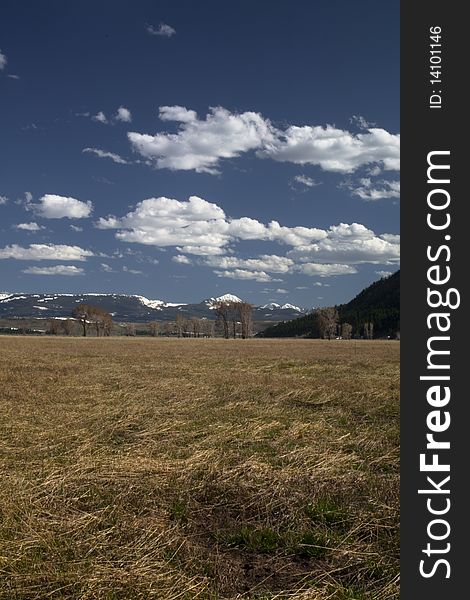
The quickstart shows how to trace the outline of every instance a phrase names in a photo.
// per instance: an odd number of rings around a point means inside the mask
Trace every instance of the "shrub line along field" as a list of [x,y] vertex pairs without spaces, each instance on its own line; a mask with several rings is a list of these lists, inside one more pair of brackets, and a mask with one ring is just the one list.
[[223,600],[227,599],[380,600],[398,599],[399,519],[399,343],[394,341],[248,340],[137,338],[1,338],[0,366],[1,411],[0,568],[0,600],[71,599]]

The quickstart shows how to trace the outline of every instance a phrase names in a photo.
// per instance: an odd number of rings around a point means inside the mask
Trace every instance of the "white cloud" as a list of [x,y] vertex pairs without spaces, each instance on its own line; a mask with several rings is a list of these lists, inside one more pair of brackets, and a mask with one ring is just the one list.
[[26,274],[37,275],[50,275],[57,276],[55,275],[71,276],[84,275],[84,269],[80,267],[73,266],[67,265],[56,265],[58,266],[44,267],[29,267],[21,271]]
[[193,255],[200,256],[212,256],[221,255],[225,253],[226,249],[222,247],[212,246],[207,246],[201,245],[197,246],[187,245],[185,246],[177,246],[176,249],[180,252]]
[[103,111],[99,111],[97,114],[92,116],[92,120],[99,122],[103,124],[107,124],[109,122],[106,116]]
[[120,107],[119,107],[115,116],[115,120],[122,122],[131,122],[132,120],[132,115],[129,109],[126,108],[122,106]]
[[134,269],[128,268],[127,266],[123,266],[122,269],[122,271],[133,275],[144,275],[144,273],[142,271]]
[[15,228],[21,230],[29,231],[33,232],[34,231],[38,231],[42,229],[44,229],[44,227],[39,225],[35,222],[31,222],[27,223],[21,223],[16,225]]
[[192,262],[187,256],[183,255],[177,255],[172,257],[172,261],[179,264],[184,264],[188,265],[192,264]]
[[67,218],[71,219],[80,218],[86,218],[90,216],[93,208],[91,201],[84,202],[71,197],[65,197],[53,194],[46,194],[40,198],[38,204],[31,205],[32,209],[38,216],[49,219]]
[[348,186],[354,196],[356,195],[365,200],[372,201],[387,198],[400,198],[400,181],[394,180],[385,180],[373,181],[369,178],[360,178],[357,184],[349,184]]
[[100,267],[102,271],[110,273],[115,271],[112,268],[112,267],[105,263],[101,263],[100,266]]
[[160,120],[165,121],[173,121],[183,123],[187,123],[197,121],[197,113],[193,110],[189,110],[183,106],[176,105],[172,106],[163,106],[159,107],[159,116]]
[[240,269],[236,269],[232,271],[225,270],[223,271],[215,270],[214,272],[218,277],[229,278],[239,280],[254,280],[260,282],[282,281],[278,279],[274,279],[264,271],[252,271]]
[[160,111],[160,118],[164,121],[176,120],[180,125],[177,134],[161,133],[151,135],[134,132],[128,133],[128,138],[134,150],[147,159],[151,160],[156,168],[167,168],[173,170],[192,170],[214,174],[218,173],[218,164],[220,159],[237,157],[242,153],[259,148],[272,137],[271,125],[256,112],[232,113],[221,107],[211,108],[204,121],[199,120],[196,113],[179,106],[161,106]]
[[[122,241],[165,247],[175,247],[182,256],[190,254],[204,257],[203,264],[221,270],[235,270],[280,273],[292,272],[296,263],[358,264],[363,263],[392,264],[399,261],[399,236],[394,234],[376,235],[373,231],[358,223],[333,225],[327,230],[300,226],[287,228],[275,221],[265,224],[248,217],[232,219],[217,205],[192,195],[187,202],[163,197],[147,199],[137,204],[134,210],[121,218],[113,216],[98,219],[97,227],[103,229],[117,229],[116,238]],[[263,255],[256,258],[242,259],[228,254],[233,244],[246,240],[274,242],[292,247],[287,256]]]
[[33,197],[32,193],[28,191],[26,191],[24,195],[25,195],[25,201],[28,203],[32,201]]
[[304,175],[298,175],[293,178],[294,182],[302,185],[309,188],[319,185],[321,185],[312,178]]
[[14,74],[8,74],[7,77],[15,80],[19,80],[21,78],[18,75]]
[[128,164],[130,163],[119,155],[111,152],[103,151],[103,150],[91,147],[87,147],[82,150],[82,153],[92,153],[102,158],[110,158],[114,162],[120,164]]
[[70,225],[70,229],[71,229],[76,232],[82,232],[83,230],[83,228],[79,226],[73,225],[74,224]]
[[1,49],[0,51],[0,70],[4,70],[5,67],[8,61],[6,55],[1,52]]
[[48,244],[32,244],[28,247],[22,247],[15,244],[0,248],[0,259],[32,260],[36,261],[47,260],[72,261],[85,261],[87,257],[93,256],[93,252],[80,248],[82,247],[75,246]]
[[351,265],[339,264],[327,264],[305,263],[298,266],[296,270],[305,275],[311,276],[328,277],[332,276],[353,274],[357,273],[357,269]]
[[340,262],[346,264],[356,264],[365,263],[388,264],[398,262],[400,254],[399,236],[393,235],[386,235],[378,236],[363,225],[355,223],[349,225],[343,223],[329,228],[327,237],[316,243],[303,246],[299,246],[288,252],[288,256],[297,262],[333,263]]
[[151,25],[147,24],[146,29],[149,34],[162,37],[170,37],[176,34],[176,30],[168,24],[162,23],[157,28]]
[[0,196],[0,205],[3,205],[7,203],[9,199],[7,196]]
[[272,273],[288,273],[292,268],[295,262],[286,257],[274,255],[263,255],[258,258],[243,259],[232,256],[215,256],[206,259],[205,263],[207,266],[225,269],[240,269],[254,271],[264,271]]
[[375,271],[375,275],[376,274],[382,278],[387,278],[393,274],[391,271],[385,271],[381,270],[379,271]]
[[283,288],[277,288],[275,291],[276,293],[281,294],[288,294],[289,292],[289,291]]
[[322,239],[327,236],[327,232],[318,228],[296,227],[284,227],[274,220],[266,225],[248,217],[233,219],[228,218],[219,206],[196,196],[192,196],[186,202],[164,197],[146,199],[136,205],[135,210],[120,218],[113,216],[99,219],[96,225],[102,229],[118,229],[116,236],[119,240],[163,247],[168,246],[176,246],[181,254],[212,255],[224,254],[229,243],[239,240],[266,240],[294,246],[308,244]]
[[373,163],[380,163],[386,169],[399,170],[400,136],[391,134],[384,129],[372,128],[356,135],[344,130],[338,129],[330,125],[324,126],[291,126],[275,138],[262,149],[257,152],[258,156],[284,162],[290,162],[303,165],[308,164],[321,166],[322,170],[341,173],[351,173],[361,166]]
[[384,234],[378,237],[392,244],[394,244],[398,245],[400,242],[400,235],[396,234]]
[[357,115],[353,115],[350,120],[350,123],[355,124],[358,128],[363,129],[368,129],[372,127],[376,126],[376,123],[370,122],[366,120],[363,116]]
[[320,166],[323,170],[342,173],[350,173],[362,166],[373,164],[388,170],[399,170],[400,136],[376,127],[370,127],[356,134],[329,125],[321,126],[290,126],[283,130],[275,128],[268,119],[255,112],[232,113],[222,107],[213,107],[203,120],[198,118],[196,112],[181,106],[161,106],[159,116],[162,121],[175,121],[179,124],[177,133],[160,132],[154,135],[129,132],[128,137],[134,150],[153,163],[156,168],[167,168],[173,170],[188,170],[216,174],[221,159],[235,157],[254,149],[258,157],[303,165],[308,164]]
[[374,177],[378,175],[382,172],[382,168],[380,166],[376,165],[374,165],[367,170],[368,175],[373,176],[375,176]]

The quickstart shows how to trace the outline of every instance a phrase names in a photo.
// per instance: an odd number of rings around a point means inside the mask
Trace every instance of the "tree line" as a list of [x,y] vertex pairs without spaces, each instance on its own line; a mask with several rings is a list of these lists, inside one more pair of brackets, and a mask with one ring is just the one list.
[[365,320],[355,326],[349,322],[341,320],[341,314],[337,307],[326,307],[316,309],[309,314],[294,320],[280,323],[269,327],[258,334],[258,337],[295,337],[318,338],[331,340],[336,338],[349,339],[353,337],[360,337],[366,339],[374,339],[374,322],[371,320]]
[[[218,301],[212,305],[216,318],[215,320],[181,314],[177,314],[174,321],[152,321],[146,324],[144,329],[138,329],[134,323],[121,323],[117,324],[122,335],[132,337],[138,335],[177,337],[223,337],[227,339],[231,337],[245,339],[253,336],[253,306],[246,302],[238,302]],[[86,337],[91,333],[97,337],[110,336],[116,329],[111,314],[100,308],[92,305],[81,303],[74,308],[69,319],[49,319],[47,333],[51,335],[76,335],[78,326],[81,336]]]

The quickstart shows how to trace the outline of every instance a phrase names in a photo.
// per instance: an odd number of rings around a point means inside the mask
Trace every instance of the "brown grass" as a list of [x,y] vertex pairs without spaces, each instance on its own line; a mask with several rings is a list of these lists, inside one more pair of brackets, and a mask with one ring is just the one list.
[[105,599],[212,599],[388,600],[398,598],[398,357],[399,343],[301,340],[45,339],[2,337],[0,361],[1,418],[0,561],[0,599]]

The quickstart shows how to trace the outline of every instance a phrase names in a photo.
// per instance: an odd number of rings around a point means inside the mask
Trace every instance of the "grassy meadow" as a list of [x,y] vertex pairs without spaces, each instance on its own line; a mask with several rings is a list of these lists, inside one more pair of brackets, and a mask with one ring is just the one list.
[[285,599],[318,600],[386,600],[398,598],[399,520],[399,343],[386,341],[244,340],[146,338],[55,338],[1,337],[0,346],[0,599],[163,600]]

